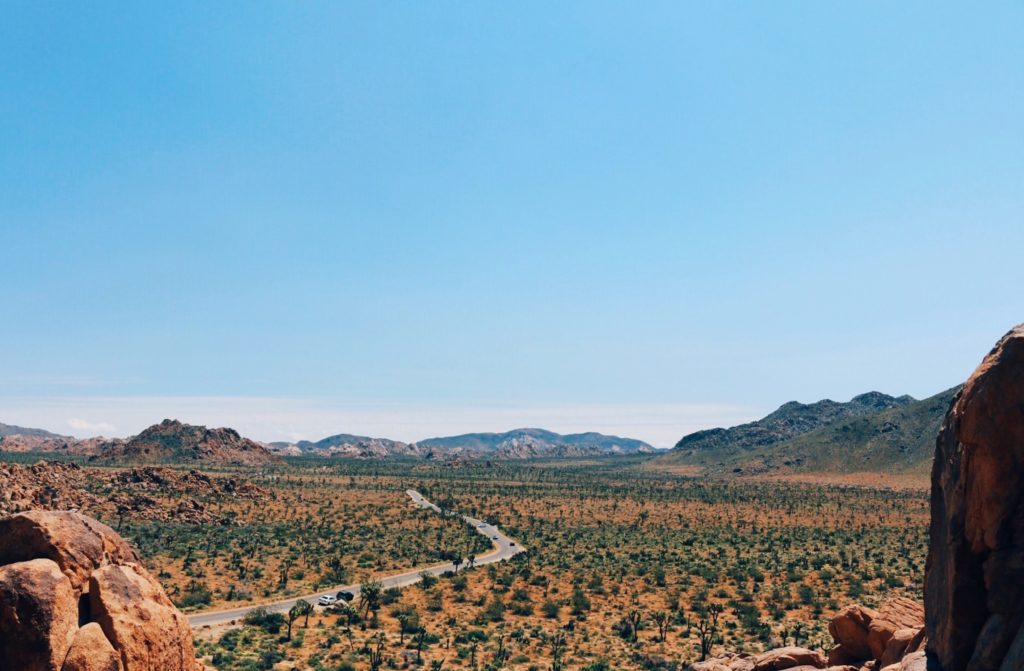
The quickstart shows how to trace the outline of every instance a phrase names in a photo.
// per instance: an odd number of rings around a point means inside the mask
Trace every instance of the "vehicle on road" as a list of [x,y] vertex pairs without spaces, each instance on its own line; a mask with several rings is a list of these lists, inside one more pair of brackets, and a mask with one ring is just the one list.
[[496,535],[491,537],[492,540],[498,540],[498,535],[497,537]]
[[337,593],[337,598],[346,602],[350,602],[354,599],[354,595],[351,591],[344,590]]
[[328,606],[332,605],[337,601],[336,597],[328,595],[322,595],[318,600],[318,604],[322,606]]

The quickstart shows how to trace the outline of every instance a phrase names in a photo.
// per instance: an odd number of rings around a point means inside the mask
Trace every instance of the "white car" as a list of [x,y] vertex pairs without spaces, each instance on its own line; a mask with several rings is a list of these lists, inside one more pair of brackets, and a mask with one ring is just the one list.
[[318,599],[318,604],[322,606],[329,606],[335,604],[337,600],[336,597],[328,595],[323,595]]

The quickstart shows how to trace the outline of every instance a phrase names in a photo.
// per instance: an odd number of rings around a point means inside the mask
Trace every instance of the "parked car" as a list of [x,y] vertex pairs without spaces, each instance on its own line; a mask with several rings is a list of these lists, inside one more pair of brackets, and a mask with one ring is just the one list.
[[318,600],[318,604],[322,606],[328,606],[333,605],[337,601],[336,597],[331,596],[327,595],[322,595]]
[[491,537],[492,540],[498,540],[498,535],[497,537],[496,535]]
[[351,602],[354,598],[354,594],[349,591],[341,591],[337,593],[337,598],[346,602]]

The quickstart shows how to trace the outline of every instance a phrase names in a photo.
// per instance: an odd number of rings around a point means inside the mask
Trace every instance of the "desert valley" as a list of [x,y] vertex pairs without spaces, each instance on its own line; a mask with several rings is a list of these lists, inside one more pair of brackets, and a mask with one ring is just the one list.
[[[672,450],[658,452],[642,442],[593,434],[566,436],[535,430],[434,439],[418,444],[342,435],[314,443],[263,445],[227,429],[208,429],[166,419],[130,439],[77,439],[4,425],[0,483],[3,542],[0,594],[0,657],[13,669],[254,669],[367,669],[415,667],[481,669],[773,671],[799,667],[871,671],[924,670],[924,650],[947,669],[1018,670],[1024,659],[1019,542],[1021,499],[1003,495],[1021,484],[1020,419],[1012,410],[1024,402],[1024,327],[1003,339],[966,385],[921,401],[869,392],[848,402],[787,403],[761,421],[684,436]],[[125,612],[98,619],[114,663],[70,662],[79,643],[57,635],[64,604],[46,603],[20,567],[50,558],[70,580],[69,589],[95,600],[99,572],[137,561],[158,616],[135,614],[138,604],[120,603]],[[104,548],[97,556],[72,529],[92,521]],[[132,647],[147,635],[161,639],[159,665]],[[409,586],[387,587],[388,576],[406,573]],[[436,507],[416,504],[405,492],[418,492]],[[81,626],[93,621],[78,608],[70,612]],[[513,551],[488,562],[502,542]]]

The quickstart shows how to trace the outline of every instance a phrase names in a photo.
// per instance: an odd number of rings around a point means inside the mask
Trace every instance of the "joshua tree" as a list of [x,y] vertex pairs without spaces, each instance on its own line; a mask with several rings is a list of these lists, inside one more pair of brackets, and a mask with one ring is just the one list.
[[406,611],[400,611],[395,616],[399,623],[400,639],[400,645],[404,645],[404,638],[407,626],[410,620],[410,613]]
[[288,627],[287,636],[287,640],[292,640],[292,629],[294,621],[301,617],[303,613],[302,607],[297,603],[287,612],[287,621]]
[[642,615],[639,610],[633,609],[627,615],[627,619],[631,628],[630,633],[632,642],[636,643],[638,639],[638,633]]
[[375,612],[379,609],[381,599],[383,592],[383,588],[380,582],[371,580],[361,585],[360,590],[360,604],[365,612],[364,616],[368,616],[370,610]]
[[551,638],[551,646],[552,662],[551,671],[561,671],[563,668],[562,656],[566,646],[565,633],[559,632]]
[[303,599],[299,599],[294,606],[300,609],[300,613],[305,617],[303,628],[308,628],[309,615],[314,611],[312,604]]
[[701,654],[700,662],[706,660],[707,656],[711,652],[711,647],[717,635],[718,627],[718,617],[724,608],[718,604],[710,604],[707,608],[705,612],[701,613],[694,625],[697,630],[700,642]]
[[659,640],[664,643],[667,636],[667,632],[670,621],[670,615],[665,611],[658,611],[653,614],[653,618],[658,628],[659,634]]
[[378,671],[382,665],[383,659],[383,651],[384,639],[383,634],[379,634],[375,637],[376,641],[376,647],[371,649],[368,643],[367,647],[369,651],[369,660],[371,671]]

